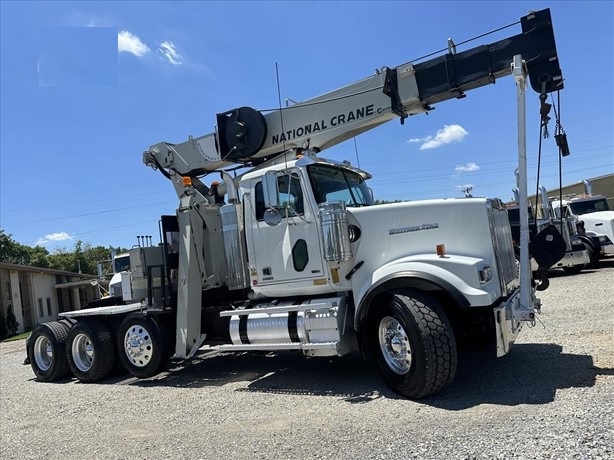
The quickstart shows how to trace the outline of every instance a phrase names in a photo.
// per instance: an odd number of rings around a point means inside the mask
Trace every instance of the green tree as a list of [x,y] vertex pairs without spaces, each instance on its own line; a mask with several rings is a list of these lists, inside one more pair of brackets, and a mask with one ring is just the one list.
[[0,261],[10,263],[25,265],[29,263],[30,247],[21,244],[12,239],[12,235],[6,234],[4,230],[0,229]]
[[8,330],[7,326],[4,312],[2,308],[0,308],[0,341],[4,340],[8,335]]
[[[56,248],[49,256],[49,268],[65,271],[96,275],[98,262],[108,261],[110,258],[111,248],[106,248],[102,246],[92,247],[90,243],[77,240],[71,252],[66,248]],[[128,250],[119,247],[115,249],[117,253],[124,252]]]
[[49,251],[45,248],[41,246],[36,246],[33,248],[29,246],[21,244],[12,239],[12,235],[6,234],[4,230],[0,229],[0,262],[12,263],[22,265],[27,265],[45,268],[49,267]]
[[[61,247],[57,248],[50,253],[45,247],[39,246],[32,247],[21,244],[14,240],[11,235],[0,229],[0,262],[4,262],[59,270],[63,271],[96,275],[98,262],[110,261],[111,247],[98,246],[94,247],[88,242],[77,240],[72,249]],[[114,249],[118,253],[129,251],[126,249],[118,247]]]
[[379,200],[374,200],[374,204],[379,205],[377,204],[382,204],[395,203],[402,202],[405,200],[394,199],[396,200],[381,200],[377,199]]

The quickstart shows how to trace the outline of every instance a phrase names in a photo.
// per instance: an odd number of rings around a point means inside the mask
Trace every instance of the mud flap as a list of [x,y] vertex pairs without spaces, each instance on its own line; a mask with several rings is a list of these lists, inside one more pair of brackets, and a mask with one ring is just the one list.
[[501,357],[507,354],[511,348],[522,328],[522,321],[518,321],[514,319],[514,309],[517,308],[520,300],[519,289],[509,300],[498,307],[494,309],[497,350],[497,357]]

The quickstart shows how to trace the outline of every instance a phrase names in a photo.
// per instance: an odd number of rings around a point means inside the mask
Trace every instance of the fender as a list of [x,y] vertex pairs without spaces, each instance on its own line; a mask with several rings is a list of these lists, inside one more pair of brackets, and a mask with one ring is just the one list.
[[[396,261],[379,268],[370,276],[360,277],[363,281],[355,290],[355,326],[357,331],[362,321],[367,317],[373,299],[384,292],[400,288],[415,288],[426,291],[443,291],[452,298],[459,307],[480,306],[489,306],[501,295],[498,279],[493,278],[485,284],[480,285],[478,275],[478,267],[482,267],[487,265],[484,260],[462,256],[447,256],[443,259],[430,255],[422,255],[419,260],[414,256],[409,260]],[[450,265],[457,265],[457,271],[462,270],[464,276],[458,276],[450,269]],[[475,272],[475,285],[468,284],[465,280],[471,279],[469,271]],[[446,270],[438,265],[447,265]]]
[[[601,248],[598,238],[594,232],[588,232],[585,234],[580,234],[576,236],[580,239],[580,240],[588,245],[594,250],[598,252],[602,249]],[[594,234],[589,234],[589,233],[593,233]]]

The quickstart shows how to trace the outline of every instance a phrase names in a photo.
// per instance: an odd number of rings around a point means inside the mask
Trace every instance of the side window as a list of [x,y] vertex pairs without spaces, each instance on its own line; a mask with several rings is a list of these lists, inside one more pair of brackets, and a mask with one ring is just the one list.
[[299,178],[295,174],[291,175],[283,175],[278,178],[279,201],[282,207],[290,207],[288,215],[302,215],[304,212],[303,195]]
[[[278,187],[279,193],[278,198],[279,202],[288,212],[282,211],[282,217],[301,215],[304,213],[304,206],[303,193],[301,188],[300,179],[295,175],[287,175],[285,174],[278,177]],[[261,182],[258,182],[255,187],[255,208],[257,220],[262,221],[266,208],[264,200],[263,187]]]
[[262,182],[258,182],[255,187],[255,204],[256,218],[259,222],[263,220],[264,213],[266,209],[264,199],[263,189]]

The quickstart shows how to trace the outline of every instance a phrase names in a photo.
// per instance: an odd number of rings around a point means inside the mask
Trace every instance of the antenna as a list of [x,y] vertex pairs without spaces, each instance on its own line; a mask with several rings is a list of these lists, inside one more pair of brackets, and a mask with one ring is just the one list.
[[[278,97],[278,101],[280,118],[281,129],[282,133],[285,132],[284,127],[283,118],[283,114],[281,98],[280,87],[280,83],[278,67],[277,61],[275,65],[276,69],[276,77]],[[286,150],[286,145],[285,138],[282,142],[284,153]],[[285,155],[284,154],[284,158],[287,163],[287,156]]]
[[471,193],[473,187],[469,185],[461,189],[465,196],[465,198],[472,198],[473,196]]

